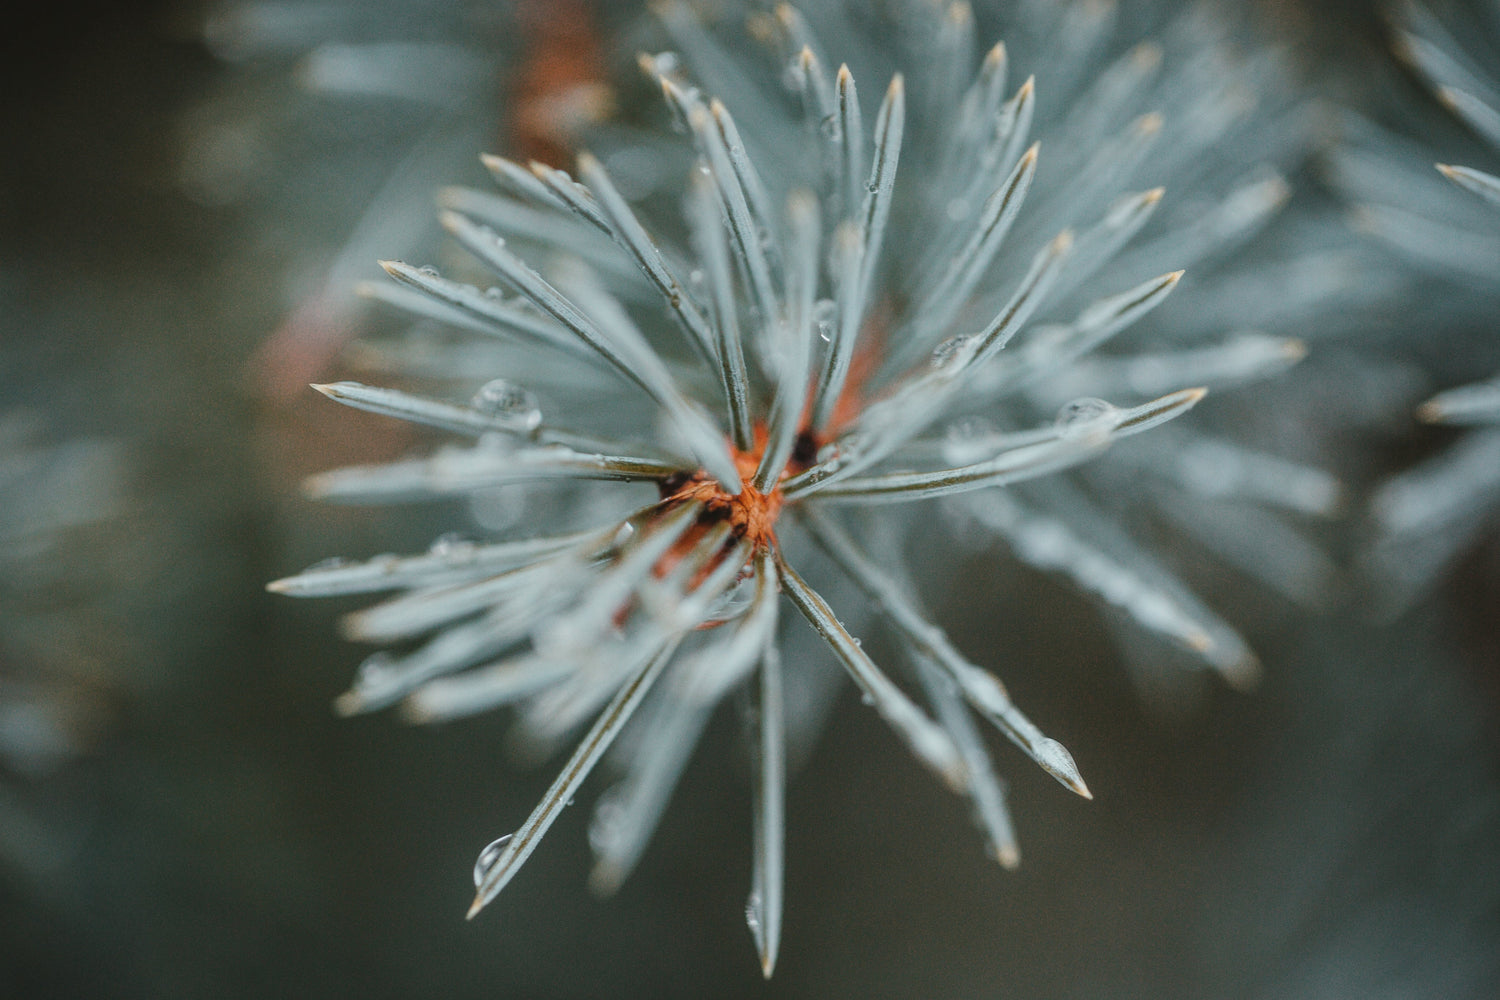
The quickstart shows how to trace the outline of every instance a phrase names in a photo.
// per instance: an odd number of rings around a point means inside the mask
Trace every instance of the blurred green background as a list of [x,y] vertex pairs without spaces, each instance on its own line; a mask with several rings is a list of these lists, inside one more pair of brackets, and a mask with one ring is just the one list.
[[[526,813],[553,776],[551,766],[519,771],[506,758],[502,718],[420,730],[384,714],[341,722],[329,708],[360,656],[331,627],[338,607],[273,599],[262,585],[328,555],[425,547],[444,512],[414,518],[308,504],[294,489],[300,475],[362,454],[379,428],[305,394],[271,397],[257,388],[255,350],[289,307],[284,275],[323,227],[347,227],[363,176],[318,214],[196,202],[180,183],[184,123],[230,72],[199,41],[198,11],[174,5],[93,3],[32,10],[7,25],[0,228],[0,402],[44,415],[51,436],[118,440],[130,459],[119,516],[53,554],[77,585],[28,601],[64,607],[105,670],[97,737],[81,756],[42,778],[7,773],[4,794],[30,826],[13,859],[0,859],[0,997],[742,997],[1488,997],[1500,994],[1499,568],[1494,544],[1470,557],[1450,585],[1395,624],[1369,624],[1352,608],[1302,622],[1264,596],[1241,602],[1239,616],[1269,669],[1257,693],[1213,691],[1194,715],[1164,720],[1143,710],[1093,609],[1053,580],[1016,568],[965,567],[984,599],[946,602],[941,621],[1001,671],[1019,701],[1072,749],[1097,797],[1081,802],[1004,752],[1025,863],[1011,875],[989,862],[960,802],[936,785],[849,692],[789,793],[787,927],[776,979],[762,983],[742,914],[749,876],[749,802],[734,718],[713,725],[640,868],[615,900],[587,893],[586,808],[570,810],[501,901],[472,924],[462,920],[476,850]],[[1375,31],[1362,8],[1330,3],[1311,12],[1325,46],[1358,60]],[[1389,441],[1392,467],[1431,442]]]

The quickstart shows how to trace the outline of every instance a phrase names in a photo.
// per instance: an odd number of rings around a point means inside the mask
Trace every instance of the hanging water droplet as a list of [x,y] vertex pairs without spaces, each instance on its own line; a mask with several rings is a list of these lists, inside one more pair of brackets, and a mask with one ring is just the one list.
[[430,265],[424,265],[418,269],[418,273],[424,276],[434,278],[439,277],[439,273],[437,269]]
[[429,547],[429,554],[440,557],[451,559],[468,555],[473,552],[475,544],[459,532],[450,532],[442,535],[433,541]]
[[1076,437],[1096,427],[1117,409],[1113,405],[1102,399],[1091,397],[1083,397],[1069,402],[1060,409],[1054,423],[1062,437]]
[[748,898],[745,910],[745,919],[753,937],[758,943],[761,937],[763,923],[761,914],[764,908],[762,897],[758,891],[753,891]]
[[356,686],[361,687],[377,686],[392,675],[393,656],[383,651],[372,654],[363,661],[357,671],[356,678]]
[[476,889],[481,886],[485,878],[495,865],[514,835],[508,834],[493,841],[482,850],[476,862],[473,872],[473,878]]
[[531,430],[540,424],[542,416],[534,395],[527,390],[504,379],[494,379],[482,386],[473,396],[470,404],[473,409],[518,423],[526,430]]
[[832,341],[836,326],[838,310],[837,305],[832,299],[822,298],[816,302],[813,311],[813,318],[818,335],[823,342],[828,343]]
[[594,815],[589,825],[588,836],[590,847],[596,855],[603,855],[609,852],[618,838],[620,825],[624,810],[621,802],[622,792],[620,785],[615,785],[602,794],[596,804]]
[[876,702],[874,695],[867,692],[861,695],[861,703],[867,706],[874,706]]
[[955,363],[967,353],[966,349],[971,341],[970,336],[960,335],[949,338],[941,343],[933,350],[930,360],[931,368],[942,368]]

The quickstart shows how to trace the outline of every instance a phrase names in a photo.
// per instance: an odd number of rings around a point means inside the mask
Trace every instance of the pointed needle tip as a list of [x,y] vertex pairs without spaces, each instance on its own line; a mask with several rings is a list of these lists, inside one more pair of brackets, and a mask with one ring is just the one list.
[[1161,46],[1154,42],[1146,41],[1136,46],[1132,53],[1132,58],[1136,66],[1141,69],[1152,69],[1162,61],[1163,53]]
[[310,476],[304,480],[301,488],[304,496],[309,499],[318,500],[325,498],[330,493],[330,484],[328,474],[320,473]]
[[465,917],[466,920],[471,920],[486,906],[482,894],[476,896],[468,910]]
[[342,718],[348,718],[360,713],[364,704],[363,698],[353,690],[340,694],[333,702],[332,706],[334,713]]
[[438,718],[436,714],[424,704],[421,698],[421,692],[416,692],[405,697],[399,704],[397,708],[397,717],[404,723],[412,725],[421,725],[431,723]]
[[[1420,405],[1415,412],[1417,419],[1425,423],[1441,423],[1445,415],[1445,411],[1441,404],[1434,400],[1430,400]],[[271,585],[267,585],[269,590]]]
[[1258,659],[1252,655],[1248,655],[1224,671],[1225,680],[1233,687],[1241,691],[1249,691],[1255,689],[1260,683],[1262,672],[1262,668]]
[[618,864],[600,862],[595,865],[588,878],[588,887],[595,896],[601,898],[607,898],[613,896],[619,889],[623,883],[625,874]]

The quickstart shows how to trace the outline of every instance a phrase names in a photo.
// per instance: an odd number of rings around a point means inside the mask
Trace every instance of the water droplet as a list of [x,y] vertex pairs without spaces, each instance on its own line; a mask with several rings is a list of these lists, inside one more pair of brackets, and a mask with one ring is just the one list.
[[624,522],[618,528],[612,540],[612,545],[617,548],[621,547],[629,543],[636,531],[634,525],[629,522]]
[[971,340],[970,336],[961,335],[949,338],[941,343],[933,350],[930,360],[931,368],[943,368],[956,363],[967,356],[967,349]]
[[389,678],[393,671],[394,658],[388,653],[382,651],[372,654],[363,661],[357,671],[356,678],[356,686],[361,687],[377,686]]
[[503,300],[503,292],[501,288],[497,286],[489,286],[483,293],[486,298],[497,301]]
[[495,865],[514,835],[508,834],[493,841],[482,850],[476,862],[473,872],[473,877],[476,888],[481,886],[485,878]]
[[589,826],[588,837],[591,848],[596,855],[603,855],[612,848],[619,835],[619,828],[623,813],[621,786],[615,785],[602,794],[596,804],[594,815]]
[[869,693],[865,693],[861,695],[861,702],[867,706],[873,706],[875,703],[875,697]]
[[836,328],[838,309],[837,305],[832,299],[824,298],[818,300],[814,306],[813,317],[816,329],[821,340],[826,343],[831,342]]
[[763,909],[763,903],[761,894],[757,891],[751,893],[747,901],[745,912],[745,919],[752,934],[759,942],[762,928],[761,914]]
[[1084,397],[1069,402],[1060,409],[1055,420],[1055,425],[1062,437],[1076,437],[1097,426],[1117,409],[1113,405],[1102,399],[1091,397]]
[[838,441],[830,441],[822,446],[815,455],[815,461],[820,465],[836,461],[842,452]]
[[484,385],[475,393],[470,404],[473,409],[489,414],[518,422],[527,430],[533,429],[541,423],[541,413],[534,395],[527,390],[504,379],[494,379]]
[[429,554],[450,559],[472,554],[476,544],[458,532],[450,532],[442,535],[433,541],[429,548]]
[[418,268],[418,273],[424,276],[434,278],[439,277],[439,272],[435,267],[428,265]]

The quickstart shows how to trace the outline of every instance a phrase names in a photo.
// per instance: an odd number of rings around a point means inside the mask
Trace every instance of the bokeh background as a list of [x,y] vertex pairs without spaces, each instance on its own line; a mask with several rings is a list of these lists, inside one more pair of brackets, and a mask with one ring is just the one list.
[[[96,3],[32,10],[6,27],[0,199],[0,412],[28,412],[43,443],[99,441],[125,460],[91,487],[100,507],[12,576],[0,613],[0,669],[19,673],[34,648],[68,650],[64,677],[87,677],[87,709],[73,755],[38,772],[8,763],[0,794],[0,997],[741,997],[1490,997],[1500,994],[1500,546],[1473,550],[1441,589],[1395,620],[1373,620],[1355,601],[1313,617],[1228,580],[1222,589],[1268,669],[1256,693],[1211,690],[1192,712],[1168,715],[1144,707],[1094,610],[1052,579],[976,557],[960,574],[984,585],[979,601],[958,589],[937,609],[944,626],[1001,670],[1018,701],[1072,749],[1097,797],[1083,803],[1007,755],[1024,866],[1008,874],[987,860],[962,804],[931,780],[849,692],[790,788],[786,938],[775,980],[762,983],[741,914],[749,878],[749,797],[735,718],[716,720],[635,876],[608,902],[587,893],[586,808],[570,810],[498,905],[464,923],[475,850],[527,812],[553,776],[507,760],[502,719],[415,729],[386,714],[341,721],[329,709],[361,655],[330,627],[339,607],[274,599],[262,585],[328,555],[422,548],[444,525],[444,514],[334,509],[300,500],[295,483],[320,468],[405,447],[399,431],[279,386],[265,339],[327,282],[329,260],[396,169],[469,171],[432,182],[474,179],[472,157],[402,165],[402,150],[433,134],[476,148],[500,147],[505,68],[526,53],[518,21],[503,2],[473,30],[493,48],[491,117],[464,118],[452,109],[299,99],[291,60],[228,58],[196,5]],[[1364,3],[1275,4],[1336,97],[1359,101],[1363,67],[1388,64],[1373,12]],[[1356,488],[1447,442],[1442,432],[1385,426],[1348,436]],[[205,162],[203,133],[250,107],[275,107],[283,147],[229,129]],[[613,32],[630,14],[611,4],[600,22]]]

